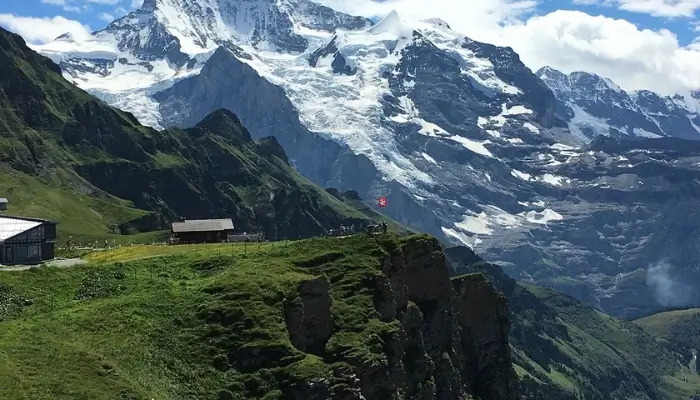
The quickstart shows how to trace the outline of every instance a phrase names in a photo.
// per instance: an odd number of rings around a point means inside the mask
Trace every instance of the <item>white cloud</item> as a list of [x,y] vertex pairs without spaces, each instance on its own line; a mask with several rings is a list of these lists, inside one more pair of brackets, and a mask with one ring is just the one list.
[[[369,16],[384,15],[394,8],[406,20],[436,17],[443,19],[455,30],[477,40],[504,46],[510,46],[518,53],[525,64],[534,70],[546,65],[568,72],[580,70],[596,73],[609,78],[627,90],[648,89],[667,94],[690,89],[700,88],[700,44],[682,47],[673,33],[667,30],[657,30],[641,29],[626,20],[591,15],[577,11],[558,10],[545,15],[533,15],[534,2],[519,0],[432,0],[429,7],[425,7],[424,0],[390,0],[380,3],[369,0],[316,0],[353,14]],[[700,0],[681,0],[674,3],[700,3]],[[621,0],[631,4],[634,0]],[[636,1],[639,5],[647,0]]]
[[522,24],[508,26],[502,29],[503,42],[510,43],[514,49],[520,53],[523,61],[532,68],[549,65],[567,72],[578,70],[590,71],[608,77],[626,89],[649,89],[667,94],[693,88],[700,88],[700,52],[693,48],[680,46],[675,35],[667,30],[640,29],[628,21],[600,16],[593,16],[577,11],[556,11],[544,16],[534,17]]
[[69,32],[77,37],[86,37],[91,30],[88,26],[74,20],[67,19],[61,16],[56,16],[52,18],[41,18],[17,16],[13,14],[0,14],[0,24],[10,30],[22,36],[27,42],[34,43],[46,43],[65,33]]
[[44,4],[59,6],[66,12],[79,13],[90,10],[90,5],[77,5],[75,0],[41,0],[41,3]]
[[575,3],[592,4],[598,4],[616,6],[622,10],[639,13],[647,14],[660,17],[693,17],[695,13],[700,7],[700,0],[574,0]]
[[110,22],[114,21],[115,17],[111,14],[103,12],[104,13],[100,13],[98,16],[99,19],[109,23]]
[[140,8],[143,4],[143,0],[132,0],[131,3],[131,7],[132,9],[136,9]]

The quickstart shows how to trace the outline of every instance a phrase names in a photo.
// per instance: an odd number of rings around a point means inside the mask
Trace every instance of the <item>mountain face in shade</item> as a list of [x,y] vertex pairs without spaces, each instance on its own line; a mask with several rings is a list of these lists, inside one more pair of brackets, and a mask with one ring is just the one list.
[[[223,109],[213,111],[191,128],[157,131],[140,125],[132,115],[114,109],[66,81],[54,63],[30,50],[19,36],[0,29],[0,152],[1,184],[10,186],[8,197],[13,201],[13,192],[24,189],[21,179],[29,180],[39,188],[31,202],[54,202],[57,191],[64,190],[85,195],[87,203],[100,205],[95,210],[86,205],[82,211],[89,215],[114,208],[116,214],[138,215],[134,220],[119,221],[112,231],[169,229],[168,222],[183,219],[231,217],[239,232],[262,232],[269,238],[295,238],[322,234],[325,230],[345,225],[368,223],[372,219],[298,175],[291,167],[285,152],[273,136],[255,140],[233,112]],[[60,223],[68,217],[59,210],[48,210]],[[86,234],[79,230],[68,234]]]

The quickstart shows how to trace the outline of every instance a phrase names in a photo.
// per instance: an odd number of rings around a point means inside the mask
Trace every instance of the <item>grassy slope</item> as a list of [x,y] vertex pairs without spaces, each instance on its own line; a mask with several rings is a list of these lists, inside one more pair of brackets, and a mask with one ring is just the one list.
[[[690,309],[669,311],[655,314],[635,320],[634,322],[640,326],[646,331],[655,337],[669,340],[673,338],[674,333],[673,328],[680,324],[691,322],[700,317],[700,308],[692,308]],[[698,331],[698,335],[700,335],[700,328]]]
[[[332,370],[344,363],[326,364],[317,357],[299,352],[291,346],[284,322],[282,300],[294,295],[299,282],[324,274],[332,281],[336,329],[325,349],[329,359],[355,357],[369,361],[376,356],[371,349],[372,338],[396,328],[390,323],[379,322],[364,276],[378,273],[384,249],[373,240],[361,236],[342,239],[318,239],[258,246],[243,245],[145,246],[128,247],[90,254],[88,265],[62,269],[49,267],[17,272],[0,272],[0,399],[45,399],[213,399],[223,390],[241,394],[242,398],[282,398],[278,388],[290,383],[330,375]],[[244,362],[226,370],[214,368],[230,352]],[[245,362],[260,364],[263,369],[245,373]],[[333,244],[333,257],[327,257],[331,240]],[[255,349],[261,352],[254,356],[248,352]]]
[[118,226],[132,220],[145,216],[148,212],[134,208],[131,203],[112,197],[106,196],[102,198],[83,194],[58,185],[53,185],[37,177],[0,165],[0,194],[9,199],[10,203],[8,213],[12,215],[29,216],[59,221],[59,236],[64,238],[71,234],[82,238],[101,239],[116,238],[120,237]]
[[636,399],[665,399],[672,400],[690,397],[700,385],[700,376],[690,377],[688,368],[682,366],[682,355],[675,353],[675,349],[660,343],[635,324],[617,319],[592,309],[570,297],[550,289],[516,283],[497,266],[484,262],[470,250],[462,248],[446,249],[457,273],[476,271],[485,273],[499,289],[507,295],[511,310],[511,342],[516,370],[521,377],[525,377],[526,393],[537,398],[576,399],[580,391],[585,398]]
[[683,369],[675,376],[667,378],[668,383],[673,387],[678,388],[676,392],[684,394],[691,393],[700,394],[700,366],[697,361],[697,357],[700,353],[700,308],[668,311],[635,320],[634,323],[638,325],[661,342],[684,356],[681,362]]
[[[168,221],[180,218],[233,217],[235,225],[242,231],[263,231],[271,237],[307,236],[338,225],[347,219],[366,220],[365,214],[338,200],[297,174],[288,164],[284,152],[273,138],[254,142],[235,116],[226,112],[216,112],[206,118],[195,128],[187,130],[175,129],[159,132],[140,126],[133,116],[110,107],[66,81],[55,64],[27,48],[22,38],[0,29],[0,168],[4,174],[0,180],[0,192],[11,200],[11,213],[50,218],[59,221],[59,236],[78,235],[85,239],[99,239],[121,230],[136,231],[166,229]],[[157,217],[133,221],[155,211]]]
[[636,375],[643,376],[648,380],[663,398],[671,399],[688,398],[700,388],[700,375],[693,376],[687,367],[679,366],[679,354],[671,354],[672,348],[663,346],[653,341],[644,331],[634,324],[614,318],[585,306],[572,298],[552,290],[529,286],[524,286],[555,311],[558,317],[567,327],[571,340],[557,342],[557,346],[566,354],[571,355],[578,369],[585,369],[589,373],[597,374],[601,370],[613,371],[619,368],[630,370]]

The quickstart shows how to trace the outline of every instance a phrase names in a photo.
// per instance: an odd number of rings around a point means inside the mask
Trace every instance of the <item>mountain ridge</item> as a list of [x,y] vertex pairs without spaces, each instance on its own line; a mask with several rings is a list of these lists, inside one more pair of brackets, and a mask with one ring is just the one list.
[[700,139],[698,92],[690,92],[684,95],[662,96],[648,90],[625,91],[608,79],[592,73],[577,71],[567,74],[550,67],[542,67],[536,73],[554,92],[557,96],[569,109],[567,113],[570,117],[569,124],[571,131],[588,139],[601,135],[616,135],[632,137],[676,137],[696,140]]
[[[267,137],[255,142],[233,112],[222,109],[210,113],[192,128],[157,132],[139,125],[132,115],[110,107],[64,80],[55,64],[29,49],[20,37],[2,30],[0,34],[0,89],[0,101],[4,125],[0,138],[4,167],[34,176],[36,186],[70,189],[118,205],[126,199],[134,209],[129,213],[146,214],[141,222],[129,226],[144,231],[164,229],[168,223],[181,218],[231,217],[240,231],[261,231],[271,238],[296,238],[320,234],[341,224],[365,224],[372,219],[296,174],[291,167],[283,149],[274,138]],[[7,195],[14,204],[14,193]],[[76,228],[69,220],[68,227]],[[11,179],[6,185],[14,186]]]

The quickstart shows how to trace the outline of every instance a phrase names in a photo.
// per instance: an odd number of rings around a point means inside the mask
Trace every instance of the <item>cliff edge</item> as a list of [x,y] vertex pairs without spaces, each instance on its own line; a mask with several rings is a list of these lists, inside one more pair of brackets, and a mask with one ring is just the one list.
[[[299,284],[296,298],[285,306],[286,324],[293,344],[298,350],[321,357],[326,361],[346,362],[349,368],[342,375],[343,384],[339,385],[338,377],[289,388],[288,395],[293,399],[332,398],[355,399],[518,399],[517,378],[512,367],[508,342],[509,312],[507,301],[481,274],[471,274],[451,279],[445,256],[437,240],[426,236],[413,236],[400,241],[388,237],[377,239],[385,254],[381,258],[381,271],[362,277],[360,282],[371,295],[373,310],[360,311],[378,316],[376,341],[370,354],[360,354],[361,345],[334,352],[334,345],[345,332],[334,331],[334,292],[340,290],[325,277],[314,277]],[[355,376],[357,381],[348,385],[347,376]],[[342,387],[342,394],[333,390]]]

